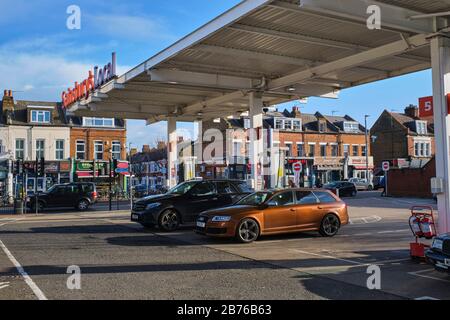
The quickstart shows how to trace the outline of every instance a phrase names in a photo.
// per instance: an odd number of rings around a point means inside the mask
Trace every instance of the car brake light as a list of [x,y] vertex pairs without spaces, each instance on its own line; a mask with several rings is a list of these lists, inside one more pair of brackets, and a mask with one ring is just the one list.
[[92,191],[92,196],[93,198],[97,198],[98,195],[96,191],[94,191],[93,193]]

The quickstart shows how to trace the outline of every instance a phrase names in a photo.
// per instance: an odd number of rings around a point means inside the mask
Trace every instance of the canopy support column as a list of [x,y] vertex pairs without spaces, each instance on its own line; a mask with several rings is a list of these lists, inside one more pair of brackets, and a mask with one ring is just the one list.
[[448,105],[446,96],[450,93],[450,40],[442,36],[437,36],[431,40],[431,49],[434,105],[434,124],[436,152],[436,176],[444,181],[444,192],[438,195],[438,228],[440,234],[450,232],[450,173],[450,164],[449,160],[450,154],[449,136],[450,132],[450,126],[448,110]]
[[262,97],[262,93],[258,92],[252,92],[249,96],[249,105],[250,127],[251,127],[250,134],[250,153],[251,175],[252,186],[256,191],[264,189],[262,173],[263,171],[262,157],[263,151],[263,134],[263,115],[262,110],[263,106]]
[[168,143],[167,152],[167,158],[168,160],[167,167],[168,187],[171,188],[177,185],[177,175],[178,167],[177,169],[178,147],[178,141],[176,125],[177,125],[176,118],[170,117],[167,122],[167,139]]

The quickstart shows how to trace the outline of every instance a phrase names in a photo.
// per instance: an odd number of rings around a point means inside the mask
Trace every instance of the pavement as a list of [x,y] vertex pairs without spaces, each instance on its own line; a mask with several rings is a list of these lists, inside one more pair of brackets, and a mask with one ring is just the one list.
[[[164,233],[157,229],[146,229],[129,221],[129,211],[104,212],[100,210],[82,213],[74,212],[19,216],[0,216],[0,299],[170,299],[191,299],[195,300],[216,299],[302,300],[343,299],[359,300],[376,299],[450,299],[450,276],[435,271],[428,264],[412,261],[409,256],[409,244],[413,239],[407,223],[412,205],[436,205],[433,201],[422,199],[405,199],[383,198],[376,192],[361,192],[357,198],[343,199],[348,203],[352,224],[345,226],[337,236],[330,239],[319,237],[317,233],[304,233],[265,237],[252,244],[246,245],[236,243],[232,240],[208,238],[195,234],[189,225],[174,233]],[[369,276],[368,267],[379,266],[381,274],[381,290],[368,290],[367,285]],[[73,279],[68,272],[69,266],[78,266],[81,271],[81,290],[68,290],[67,282]]]

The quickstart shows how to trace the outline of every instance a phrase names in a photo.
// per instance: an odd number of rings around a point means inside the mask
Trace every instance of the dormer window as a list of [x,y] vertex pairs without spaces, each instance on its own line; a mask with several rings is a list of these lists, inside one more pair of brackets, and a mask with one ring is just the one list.
[[31,122],[34,123],[50,123],[51,116],[51,112],[50,111],[38,110],[31,110]]
[[327,127],[325,122],[319,122],[319,131],[321,132],[325,132]]
[[416,132],[421,135],[426,135],[428,133],[427,130],[427,121],[416,121]]
[[345,132],[352,133],[358,133],[359,131],[359,124],[356,122],[344,122],[344,123],[343,127]]
[[114,119],[112,118],[93,118],[83,117],[83,126],[88,127],[114,127]]
[[290,131],[298,131],[296,132],[302,131],[302,123],[301,119],[290,119],[276,118],[275,121],[275,129],[279,130]]

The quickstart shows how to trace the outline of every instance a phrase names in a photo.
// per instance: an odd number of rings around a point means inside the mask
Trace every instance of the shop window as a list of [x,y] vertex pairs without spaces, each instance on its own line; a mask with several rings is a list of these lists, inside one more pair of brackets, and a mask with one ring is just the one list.
[[297,144],[297,156],[300,157],[304,157],[304,144]]
[[39,140],[36,140],[36,159],[40,159],[45,157],[45,140],[41,139],[37,139]]
[[338,145],[331,145],[331,153],[332,157],[337,157],[338,155]]
[[310,144],[309,147],[309,157],[314,157],[315,155],[315,146],[314,144]]
[[103,152],[104,154],[103,142],[101,141],[95,141],[94,144],[94,159],[97,160],[103,160]]
[[321,157],[326,157],[327,154],[326,153],[327,146],[322,144],[321,146],[320,144],[320,153]]
[[25,156],[25,140],[23,139],[16,139],[16,146],[15,153],[16,159],[24,160]]
[[[112,144],[112,158],[115,159],[120,160],[121,158],[121,145],[120,141],[113,141]],[[102,152],[103,154],[103,151]]]
[[58,160],[63,160],[64,158],[64,140],[56,140],[56,152],[55,159]]
[[76,141],[76,159],[79,160],[86,160],[86,154],[85,145],[85,141],[78,140],[80,141]]

